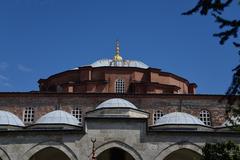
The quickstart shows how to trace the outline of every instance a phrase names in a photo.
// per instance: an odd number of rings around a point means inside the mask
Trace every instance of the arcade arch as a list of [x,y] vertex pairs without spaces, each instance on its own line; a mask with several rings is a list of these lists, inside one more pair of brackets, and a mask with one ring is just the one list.
[[32,156],[29,160],[51,160],[55,159],[60,160],[71,160],[64,152],[56,148],[50,147],[46,147],[48,148],[45,148],[39,151],[33,155]]
[[201,159],[201,155],[198,153],[189,149],[180,149],[178,150],[177,150],[171,153],[165,158],[163,159],[166,160],[199,160]]
[[[36,145],[31,148],[26,152],[23,154],[22,159],[25,160],[39,160],[35,158],[41,157],[40,158],[40,160],[42,159],[43,154],[47,154],[48,156],[47,158],[53,155],[54,154],[58,154],[62,156],[63,158],[63,160],[77,160],[77,158],[73,151],[70,148],[63,144],[58,142],[53,141],[49,141],[47,142],[43,142]],[[55,156],[54,159],[56,159]],[[48,159],[51,160],[53,159]]]
[[96,155],[98,158],[102,158],[102,156],[106,155],[110,156],[110,155],[118,153],[122,154],[123,157],[127,158],[122,160],[143,160],[140,155],[135,149],[128,145],[122,142],[118,141],[110,141],[112,142],[108,142],[100,146],[96,149]]
[[[179,142],[171,145],[163,150],[158,154],[154,160],[195,160],[194,158],[194,157],[198,158],[196,160],[199,160],[199,156],[200,158],[202,154],[201,147],[193,143],[184,141],[185,142]],[[176,158],[180,156],[180,157],[184,157],[183,159],[181,158]]]
[[0,160],[10,160],[9,156],[7,154],[4,150],[0,148]]
[[111,148],[110,148],[104,151],[100,154],[97,156],[97,160],[135,160],[129,153],[119,148],[115,147]]

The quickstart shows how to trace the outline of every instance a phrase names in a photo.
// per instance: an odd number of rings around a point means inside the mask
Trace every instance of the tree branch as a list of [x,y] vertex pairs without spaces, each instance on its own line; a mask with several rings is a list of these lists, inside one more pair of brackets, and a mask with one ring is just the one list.
[[202,15],[207,15],[210,10],[219,14],[222,14],[220,13],[234,1],[232,0],[227,0],[224,4],[224,2],[221,1],[223,0],[199,0],[195,7],[192,9],[186,12],[182,13],[184,15],[190,15],[199,11],[200,11],[201,16]]
[[222,45],[232,36],[235,38],[237,38],[238,27],[236,27],[232,28],[232,29],[217,33],[214,33],[213,36],[221,38],[220,39],[220,44]]

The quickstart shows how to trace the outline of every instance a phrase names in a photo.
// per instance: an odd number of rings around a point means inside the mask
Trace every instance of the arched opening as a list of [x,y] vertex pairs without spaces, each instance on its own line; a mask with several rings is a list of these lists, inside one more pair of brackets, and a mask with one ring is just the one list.
[[70,160],[70,159],[65,153],[60,150],[56,148],[50,147],[46,148],[45,148],[39,151],[33,155],[30,159],[31,160]]
[[130,154],[123,150],[119,148],[115,147],[113,148],[111,148],[104,151],[98,156],[97,155],[97,160],[135,160]]
[[10,159],[6,152],[0,148],[0,160],[10,160]]
[[166,160],[199,160],[201,159],[201,155],[198,153],[188,149],[180,149],[178,150],[177,150],[171,153],[165,158],[163,159]]

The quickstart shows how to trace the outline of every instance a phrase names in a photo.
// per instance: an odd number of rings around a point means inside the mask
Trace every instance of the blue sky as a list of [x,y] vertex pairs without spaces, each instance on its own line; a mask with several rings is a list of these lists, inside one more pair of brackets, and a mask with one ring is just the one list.
[[[218,26],[213,21],[213,17],[202,17],[197,15],[191,16],[182,16],[181,13],[195,5],[196,1],[182,0],[152,0],[150,1],[144,0],[33,0],[0,0],[0,7],[0,92],[27,91],[38,90],[38,79],[47,77],[56,73],[80,66],[92,63],[97,60],[103,58],[112,58],[114,51],[114,43],[117,38],[121,43],[121,53],[124,58],[129,59],[140,60],[152,67],[161,69],[164,71],[174,73],[198,84],[197,92],[201,94],[224,94],[231,81],[232,70],[239,62],[239,58],[237,54],[237,50],[233,48],[230,42],[223,46],[218,45],[218,39],[212,37],[212,33],[218,30]],[[239,14],[239,6],[229,8],[226,12],[226,16],[233,17]]]

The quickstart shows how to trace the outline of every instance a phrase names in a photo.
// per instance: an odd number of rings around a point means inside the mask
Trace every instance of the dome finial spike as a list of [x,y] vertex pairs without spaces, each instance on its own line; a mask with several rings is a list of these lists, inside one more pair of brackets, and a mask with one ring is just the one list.
[[120,55],[120,41],[118,40],[116,40],[115,49],[115,55],[118,55],[116,54]]
[[120,44],[119,40],[116,40],[115,45],[115,52],[114,61],[122,61],[122,57],[120,55]]

